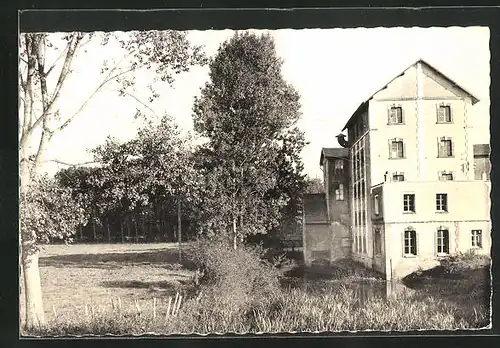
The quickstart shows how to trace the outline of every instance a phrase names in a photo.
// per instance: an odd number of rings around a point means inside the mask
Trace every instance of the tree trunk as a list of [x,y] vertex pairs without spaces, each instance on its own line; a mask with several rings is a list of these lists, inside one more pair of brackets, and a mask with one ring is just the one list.
[[23,247],[22,264],[24,279],[25,303],[25,324],[27,329],[39,327],[45,324],[45,315],[43,305],[42,293],[38,261],[39,259],[39,252],[32,251],[30,247]]
[[182,260],[182,223],[181,206],[181,202],[179,198],[178,203],[177,211],[178,227],[178,236],[179,256],[179,262],[183,261]]
[[111,243],[111,236],[109,224],[109,221],[106,222],[107,233],[108,239],[108,243]]
[[[22,274],[24,282],[25,308],[25,322],[26,328],[31,328],[40,326],[45,324],[45,316],[43,306],[42,292],[38,264],[39,253],[33,249],[33,245],[29,239],[26,232],[20,230],[19,240],[20,252],[20,261],[22,270]],[[21,159],[20,164],[20,198],[22,199],[28,191],[29,184],[31,178],[29,165],[28,161],[27,146],[22,146],[20,155]]]

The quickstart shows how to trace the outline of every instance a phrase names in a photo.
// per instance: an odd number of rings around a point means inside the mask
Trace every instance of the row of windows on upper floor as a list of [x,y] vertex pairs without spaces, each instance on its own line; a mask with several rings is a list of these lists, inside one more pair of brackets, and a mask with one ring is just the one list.
[[[435,238],[436,252],[438,256],[443,256],[449,254],[450,250],[450,234],[448,228],[441,226],[436,231]],[[415,229],[411,227],[406,228],[402,237],[403,241],[403,255],[408,256],[418,256],[417,243],[417,233]],[[471,248],[476,249],[481,249],[483,246],[483,234],[481,229],[472,229],[470,236]],[[376,228],[374,235],[374,251],[376,255],[380,255],[382,252],[382,242],[380,229]]]
[[[388,125],[396,125],[405,123],[403,110],[402,106],[398,105],[392,105],[388,110]],[[441,104],[436,106],[436,123],[452,123],[452,112],[451,105],[447,104]]]
[[[451,104],[441,103],[436,105],[436,123],[441,124],[445,124],[454,122],[453,121]],[[400,125],[405,124],[405,118],[402,105],[393,105],[388,108],[388,118],[387,125]],[[364,133],[363,132],[367,130],[366,122],[362,119],[353,125],[350,130],[350,136],[352,136],[354,141],[355,140]]]
[[[436,153],[438,158],[450,158],[454,157],[454,146],[452,138],[448,137],[437,137],[437,149]],[[400,138],[394,138],[389,140],[389,150],[388,159],[406,159],[406,144],[404,140]],[[357,155],[353,155],[353,164],[354,162],[353,171],[356,173],[364,167],[365,163],[364,153],[362,152]],[[343,160],[337,160],[335,163],[335,170],[343,169]]]
[[[443,213],[448,213],[448,197],[447,193],[437,193],[435,202],[436,212]],[[415,194],[403,194],[403,213],[415,213],[416,211],[415,198]],[[381,202],[378,195],[374,195],[373,201],[374,207],[374,214],[379,216],[380,212],[380,206]]]
[[[452,138],[448,137],[437,137],[437,158],[449,158],[454,157],[454,147]],[[404,140],[400,138],[389,139],[389,159],[402,159],[406,158],[406,145]]]

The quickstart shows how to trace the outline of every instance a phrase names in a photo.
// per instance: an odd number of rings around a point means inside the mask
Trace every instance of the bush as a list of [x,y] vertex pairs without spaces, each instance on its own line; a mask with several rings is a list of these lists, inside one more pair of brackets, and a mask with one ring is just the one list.
[[479,255],[475,253],[471,249],[471,251],[464,253],[458,253],[450,256],[444,259],[440,262],[442,266],[447,274],[459,274],[466,271],[471,270],[482,268],[490,265],[490,258],[485,255]]
[[265,299],[272,298],[280,294],[279,271],[263,258],[264,251],[256,247],[242,246],[235,251],[231,244],[221,239],[211,241],[201,240],[193,251],[196,265],[201,269],[200,295],[186,302],[183,318],[183,329],[187,332],[197,331],[201,329],[208,332],[227,331],[243,331],[247,330],[242,319],[255,307]]

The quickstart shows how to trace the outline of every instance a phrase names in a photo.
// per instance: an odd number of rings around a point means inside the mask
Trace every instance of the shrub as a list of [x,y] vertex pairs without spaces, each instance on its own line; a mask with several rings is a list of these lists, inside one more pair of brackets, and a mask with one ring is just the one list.
[[461,252],[450,256],[442,260],[441,261],[441,265],[444,269],[446,274],[459,274],[466,271],[476,269],[482,268],[490,265],[490,258],[485,255],[480,255],[476,254],[472,249],[471,251],[463,253]]
[[242,246],[235,251],[231,244],[221,239],[209,241],[200,241],[193,252],[196,264],[202,271],[200,286],[201,295],[186,302],[183,320],[183,329],[187,332],[197,331],[200,327],[207,331],[243,331],[247,330],[241,318],[246,316],[256,306],[265,299],[272,298],[281,292],[279,280],[279,271],[263,258],[265,252],[257,247]]

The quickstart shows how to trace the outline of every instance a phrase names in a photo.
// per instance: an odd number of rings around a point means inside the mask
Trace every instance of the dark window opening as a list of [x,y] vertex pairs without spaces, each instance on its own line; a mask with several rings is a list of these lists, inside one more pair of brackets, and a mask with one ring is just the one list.
[[398,106],[394,106],[389,109],[389,124],[402,124],[403,122],[403,118],[402,107]]
[[406,212],[415,212],[415,194],[404,194],[403,199],[404,207],[403,211]]
[[440,254],[448,254],[449,252],[449,231],[446,229],[439,229],[437,232],[437,253]]
[[439,193],[441,194],[436,194],[436,209],[437,211],[446,212],[448,211],[447,200],[447,194],[445,194]]
[[440,123],[450,123],[452,122],[451,117],[451,107],[448,105],[442,105],[438,107],[437,122]]
[[417,255],[417,248],[416,231],[412,229],[406,229],[404,233],[404,254],[407,255]]

